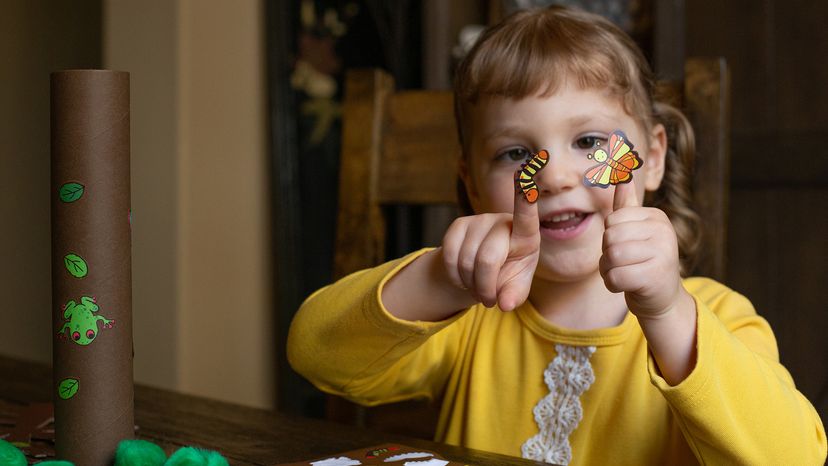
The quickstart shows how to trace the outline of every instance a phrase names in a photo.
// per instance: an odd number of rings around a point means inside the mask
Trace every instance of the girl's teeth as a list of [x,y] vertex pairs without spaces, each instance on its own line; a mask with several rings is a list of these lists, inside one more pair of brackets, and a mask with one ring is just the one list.
[[567,213],[557,214],[551,217],[547,217],[548,220],[541,221],[541,227],[547,229],[561,231],[563,232],[573,230],[579,226],[589,214],[582,212],[565,212]]
[[552,217],[551,221],[554,222],[559,222],[569,220],[569,219],[578,216],[574,213],[563,213],[565,214],[556,215]]

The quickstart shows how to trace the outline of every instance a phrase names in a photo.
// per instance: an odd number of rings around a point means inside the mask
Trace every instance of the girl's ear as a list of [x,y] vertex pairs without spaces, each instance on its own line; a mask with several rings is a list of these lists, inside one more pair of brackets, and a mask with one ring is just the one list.
[[656,191],[659,187],[663,178],[665,170],[665,160],[667,152],[667,136],[665,127],[659,123],[653,126],[651,131],[648,151],[645,155],[645,160],[643,165],[645,178],[644,186],[646,191]]

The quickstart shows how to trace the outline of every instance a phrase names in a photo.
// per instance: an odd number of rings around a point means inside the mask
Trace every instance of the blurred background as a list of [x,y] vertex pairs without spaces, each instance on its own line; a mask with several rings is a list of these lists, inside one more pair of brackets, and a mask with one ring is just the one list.
[[[777,333],[782,361],[825,420],[828,415],[828,290],[822,282],[828,261],[828,161],[821,149],[828,138],[828,68],[820,58],[828,54],[828,3],[820,0],[717,1],[713,0],[454,0],[0,0],[0,295],[6,303],[0,322],[0,354],[21,359],[50,362],[49,73],[59,69],[106,68],[131,72],[133,251],[133,302],[136,382],[249,405],[317,416],[324,413],[324,397],[289,369],[284,361],[284,339],[291,317],[306,295],[331,281],[340,143],[342,86],[345,69],[380,66],[393,75],[399,89],[449,89],[453,66],[482,27],[518,8],[549,3],[573,4],[608,16],[636,39],[662,79],[680,80],[685,57],[720,56],[727,59],[732,77],[732,164],[726,284],[748,296]],[[391,257],[437,241],[453,210],[402,208],[393,212]]]

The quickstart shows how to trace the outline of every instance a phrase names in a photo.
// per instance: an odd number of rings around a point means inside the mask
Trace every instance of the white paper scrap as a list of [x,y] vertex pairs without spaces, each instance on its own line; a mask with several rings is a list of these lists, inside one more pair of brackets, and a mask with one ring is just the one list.
[[431,459],[424,461],[408,461],[404,463],[404,466],[443,466],[448,465],[449,461],[437,459],[432,457]]
[[362,463],[358,460],[346,457],[337,457],[335,458],[330,458],[313,462],[311,462],[311,465],[316,466],[352,466],[361,465]]

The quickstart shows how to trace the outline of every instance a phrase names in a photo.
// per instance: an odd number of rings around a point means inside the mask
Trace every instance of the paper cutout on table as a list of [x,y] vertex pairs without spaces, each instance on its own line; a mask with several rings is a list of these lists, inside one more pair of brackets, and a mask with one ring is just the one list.
[[[54,412],[52,403],[36,403],[25,405],[21,405],[0,400],[0,439],[7,441],[21,450],[31,463],[55,457],[55,447]],[[135,426],[135,432],[139,428]]]
[[450,463],[445,460],[435,459],[437,458],[433,458],[428,460],[422,461],[409,461],[404,463],[403,466],[444,466]]
[[86,346],[90,344],[97,336],[99,332],[98,322],[103,322],[103,328],[112,328],[115,322],[115,319],[108,319],[100,315],[95,315],[99,308],[94,297],[83,296],[79,305],[73,300],[71,300],[63,306],[63,319],[66,321],[58,332],[58,336],[62,338],[66,338],[66,330],[69,329],[71,340],[80,345]]
[[277,466],[319,466],[362,465],[417,466],[464,466],[465,464],[444,459],[437,453],[425,450],[397,444],[385,444],[377,446],[333,454],[323,458],[290,463],[282,463]]
[[382,456],[386,454],[395,452],[399,450],[399,446],[390,446],[388,447],[370,451],[366,454],[366,458],[373,459]]
[[76,201],[81,198],[83,194],[85,189],[84,185],[79,183],[73,182],[63,184],[59,190],[59,196],[62,202],[67,203],[71,203]]
[[587,157],[599,163],[586,171],[584,175],[584,184],[603,188],[621,183],[629,183],[632,179],[632,171],[641,167],[644,163],[639,157],[637,152],[633,150],[634,146],[622,131],[616,130],[610,134],[607,147],[609,153],[601,147]]
[[0,406],[0,438],[19,448],[28,458],[40,460],[55,456],[54,443],[54,416],[52,403],[36,403],[21,407],[16,405],[8,405],[3,402]]
[[547,150],[542,150],[536,154],[526,163],[522,164],[516,175],[515,182],[519,192],[522,192],[527,201],[530,203],[536,202],[539,196],[539,191],[537,185],[534,180],[535,175],[546,166],[549,156]]
[[79,389],[79,380],[75,378],[66,378],[61,381],[58,387],[58,395],[61,399],[66,400],[70,399],[76,394]]
[[411,453],[406,453],[394,455],[384,459],[384,462],[391,462],[404,460],[408,459],[412,459],[429,458],[435,456],[431,453],[425,452],[409,452]]
[[318,461],[311,462],[310,464],[314,466],[355,466],[363,464],[358,460],[346,457],[337,457],[335,458],[330,458]]
[[68,272],[73,276],[77,278],[81,278],[85,277],[88,273],[88,266],[84,259],[78,255],[73,253],[69,253],[64,258],[64,264]]

